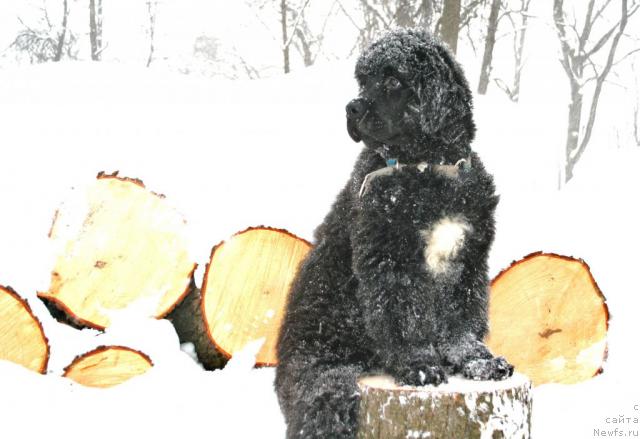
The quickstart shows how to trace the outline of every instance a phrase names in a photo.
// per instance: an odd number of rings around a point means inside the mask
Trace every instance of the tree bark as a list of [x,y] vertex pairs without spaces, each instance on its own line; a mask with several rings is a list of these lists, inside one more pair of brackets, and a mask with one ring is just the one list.
[[567,182],[573,178],[574,169],[580,157],[578,154],[579,149],[580,131],[582,115],[583,96],[580,86],[575,81],[571,81],[571,100],[568,107],[568,118],[565,151],[565,158],[564,181]]
[[532,404],[531,383],[522,375],[516,374],[507,380],[498,382],[483,382],[463,380],[455,377],[451,378],[448,383],[437,386],[413,387],[395,385],[390,377],[367,377],[359,380],[361,395],[357,439],[398,439],[402,438],[457,439],[479,439],[485,437],[495,439],[530,439],[531,408]]
[[412,1],[408,0],[398,0],[397,2],[395,14],[395,20],[396,26],[401,27],[411,27],[415,26],[412,10]]
[[452,52],[456,53],[457,49],[457,45],[460,23],[461,0],[444,0],[443,12],[442,12],[440,28],[440,37],[449,47]]
[[171,313],[167,318],[172,322],[181,343],[192,343],[199,361],[206,370],[213,370],[223,368],[226,364],[228,360],[228,356],[224,355],[211,340],[202,307],[202,299],[201,292],[192,282],[191,291],[185,298]]
[[489,82],[492,66],[493,51],[495,44],[495,39],[498,22],[498,16],[501,5],[501,0],[493,0],[491,4],[490,16],[488,22],[486,39],[481,69],[481,73],[478,88],[478,94],[486,94]]
[[434,30],[432,29],[434,18],[434,0],[422,0],[422,3],[420,7],[422,18],[423,27],[428,31],[431,32]]
[[518,36],[516,44],[515,53],[514,85],[511,93],[511,97],[514,102],[518,102],[520,96],[521,76],[524,65],[524,50],[528,20],[528,11],[530,0],[522,0],[522,8],[520,12],[522,17],[521,22],[521,29]]
[[68,16],[69,12],[68,5],[68,0],[63,0],[63,10],[62,29],[59,36],[55,56],[53,60],[55,62],[59,62],[62,58],[64,50],[64,44],[66,36],[68,23]]
[[154,43],[155,33],[155,28],[157,5],[157,0],[147,0],[147,6],[149,21],[149,54],[147,59],[146,66],[149,67],[152,62],[155,49]]
[[287,4],[286,0],[281,0],[280,7],[280,14],[282,37],[283,65],[284,73],[286,74],[290,72],[290,49],[287,25],[288,27],[287,18]]
[[102,52],[102,0],[89,0],[89,15],[90,33],[91,55],[91,59],[94,61],[100,61]]

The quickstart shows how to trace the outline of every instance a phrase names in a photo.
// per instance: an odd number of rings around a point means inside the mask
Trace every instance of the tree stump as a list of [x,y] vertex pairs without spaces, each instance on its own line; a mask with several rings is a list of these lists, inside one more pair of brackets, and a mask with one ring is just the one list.
[[102,346],[75,358],[70,365],[65,368],[63,376],[83,385],[91,387],[108,388],[122,383],[149,370],[153,365],[152,361],[146,354],[127,347],[119,346]]
[[530,439],[531,404],[531,385],[527,378],[519,373],[504,381],[471,381],[451,376],[448,383],[436,386],[413,387],[396,385],[390,376],[376,376],[361,378],[358,383],[361,391],[361,400],[358,419],[358,439],[428,438],[433,439]]
[[83,198],[57,211],[49,236],[58,250],[48,291],[39,293],[40,298],[62,310],[77,325],[103,329],[109,325],[108,310],[121,309],[143,297],[157,296],[160,300],[154,316],[162,317],[169,313],[188,292],[189,284],[196,266],[189,253],[186,235],[186,223],[182,216],[168,205],[164,197],[147,190],[141,181],[101,173],[94,184],[88,188]]
[[46,372],[49,356],[49,346],[40,322],[33,314],[27,302],[18,295],[14,290],[9,287],[0,286],[0,359],[14,362],[41,374]]
[[[214,247],[206,271],[201,291],[194,291],[185,301],[185,306],[178,307],[170,317],[182,342],[193,342],[204,366],[220,364],[220,356],[226,360],[252,340],[264,338],[265,342],[256,358],[257,365],[275,365],[277,361],[275,346],[289,291],[299,265],[311,248],[308,242],[284,230],[261,227],[256,227],[241,232]],[[200,305],[199,315],[194,313],[194,301]]]
[[490,331],[486,342],[494,354],[503,356],[520,372],[527,375],[535,385],[552,382],[571,384],[588,379],[600,372],[606,357],[607,349],[606,339],[609,314],[605,299],[584,261],[554,254],[534,253],[517,262],[497,276],[492,283],[489,308]]

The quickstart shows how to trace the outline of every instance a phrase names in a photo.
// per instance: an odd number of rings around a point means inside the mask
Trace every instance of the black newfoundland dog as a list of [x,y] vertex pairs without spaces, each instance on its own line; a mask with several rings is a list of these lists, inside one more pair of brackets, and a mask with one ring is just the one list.
[[292,289],[278,344],[279,365],[274,383],[287,424],[287,438],[355,438],[359,395],[356,379],[363,374],[388,373],[399,383],[410,385],[439,384],[455,373],[475,380],[504,379],[514,370],[502,357],[494,357],[483,343],[487,328],[487,257],[494,235],[494,211],[498,201],[492,179],[470,146],[475,130],[472,114],[472,96],[462,70],[442,43],[423,31],[397,29],[369,46],[357,62],[355,73],[360,89],[359,97],[347,104],[347,128],[352,139],[365,142],[350,179],[316,233],[316,245],[301,267]]

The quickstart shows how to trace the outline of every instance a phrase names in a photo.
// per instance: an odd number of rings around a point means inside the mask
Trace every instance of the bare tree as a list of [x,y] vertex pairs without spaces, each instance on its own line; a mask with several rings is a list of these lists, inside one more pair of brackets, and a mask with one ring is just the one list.
[[[620,5],[620,19],[599,37],[593,39],[592,32],[612,1],[602,0],[596,6],[596,0],[589,0],[582,29],[573,21],[571,21],[564,9],[564,0],[554,0],[553,7],[554,22],[561,49],[561,64],[567,76],[570,87],[570,100],[568,112],[568,123],[564,155],[565,163],[561,172],[564,176],[561,181],[567,182],[574,176],[574,169],[587,147],[590,139],[596,118],[599,99],[606,80],[614,65],[619,42],[624,33],[628,20],[640,7],[635,1],[630,7],[627,0],[623,0],[612,2]],[[594,82],[593,90],[590,94],[590,102],[586,121],[583,121],[583,106],[587,85]],[[599,68],[595,57],[602,52],[606,55],[604,65]]]
[[64,52],[64,45],[67,32],[69,11],[68,4],[68,0],[63,0],[63,16],[61,29],[59,33],[58,42],[55,56],[53,60],[57,62],[61,60]]
[[458,36],[460,28],[461,18],[461,0],[444,0],[443,10],[441,18],[441,22],[439,28],[439,37],[448,45],[452,52],[456,53],[457,49]]
[[498,17],[501,5],[501,0],[492,0],[490,13],[488,21],[486,38],[485,39],[485,47],[482,62],[481,71],[478,88],[478,94],[486,94],[492,66],[493,50],[495,45],[497,28],[498,26]]
[[91,59],[94,61],[100,61],[103,49],[102,32],[102,0],[89,0],[89,21],[90,33],[91,55]]
[[636,146],[640,147],[640,102],[637,98],[634,105],[633,114],[633,133]]
[[327,24],[333,15],[338,1],[334,0],[323,22],[320,32],[315,34],[310,27],[309,23],[305,16],[306,8],[297,9],[293,8],[289,11],[294,21],[299,23],[294,29],[294,36],[292,43],[302,58],[305,67],[313,65],[320,52]]
[[147,59],[146,66],[149,67],[152,62],[154,54],[155,48],[155,32],[157,9],[157,0],[147,0],[147,10],[149,23],[148,24],[149,46],[149,54]]
[[640,147],[640,84],[638,80],[638,76],[635,64],[633,64],[632,69],[634,80],[635,101],[633,107],[633,138],[636,144],[636,146]]
[[[520,0],[520,8],[516,11],[508,11],[507,16],[511,23],[513,28],[513,39],[514,57],[515,61],[513,83],[512,87],[500,87],[504,89],[513,102],[518,102],[520,95],[521,74],[524,67],[524,51],[529,15],[530,0]],[[518,20],[513,19],[514,15],[518,16]]]
[[431,32],[436,33],[441,22],[442,6],[443,0],[423,0],[419,2],[408,0],[359,0],[359,9],[362,19],[363,26],[358,26],[341,2],[341,9],[358,28],[359,32],[358,46],[362,49],[379,36],[384,31],[396,27],[407,27],[422,28]]
[[24,28],[18,32],[13,42],[11,43],[10,48],[21,54],[27,54],[30,63],[39,63],[53,61],[60,61],[65,54],[69,58],[76,58],[76,54],[74,50],[76,39],[75,35],[71,31],[68,26],[68,21],[69,9],[67,0],[64,0],[63,7],[63,14],[60,28],[53,25],[49,17],[49,14],[45,2],[40,9],[41,15],[37,17],[32,25],[28,24],[19,17],[18,20]]
[[285,74],[290,72],[290,51],[289,53],[290,42],[288,34],[288,24],[287,20],[288,14],[287,0],[280,0],[280,16],[282,35],[283,66]]

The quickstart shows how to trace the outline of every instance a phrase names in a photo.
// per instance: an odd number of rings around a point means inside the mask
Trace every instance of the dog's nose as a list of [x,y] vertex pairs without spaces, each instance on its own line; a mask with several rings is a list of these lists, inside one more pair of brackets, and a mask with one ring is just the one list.
[[365,109],[365,103],[363,99],[359,98],[352,100],[346,107],[347,118],[357,118],[361,117],[364,113]]

